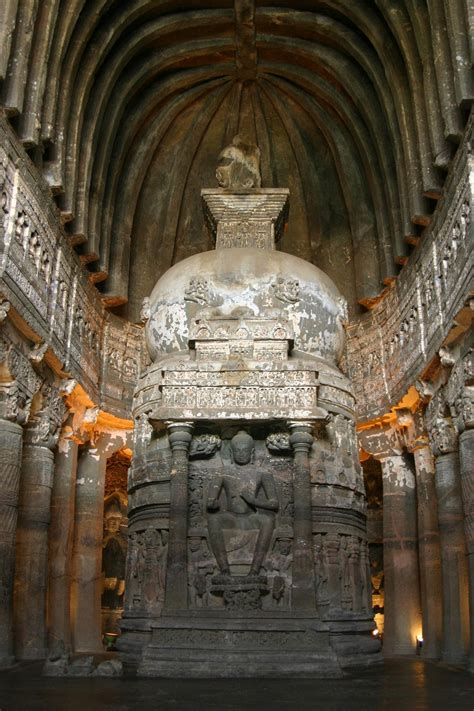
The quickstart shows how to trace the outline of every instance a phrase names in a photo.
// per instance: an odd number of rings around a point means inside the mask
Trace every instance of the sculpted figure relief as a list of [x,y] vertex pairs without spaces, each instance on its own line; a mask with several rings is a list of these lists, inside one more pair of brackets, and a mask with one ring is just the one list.
[[249,575],[258,575],[268,553],[275,524],[275,515],[279,508],[279,503],[272,473],[258,470],[253,463],[255,446],[253,439],[246,431],[240,431],[231,439],[230,443],[233,465],[210,484],[207,503],[208,519],[209,541],[221,574],[230,575],[230,570],[224,534],[224,530],[258,530],[258,536]]
[[123,516],[117,503],[113,502],[105,512],[102,566],[103,571],[102,608],[117,609],[122,607],[125,584],[125,561],[127,546],[127,540],[120,528]]
[[212,558],[209,553],[205,539],[200,536],[191,536],[189,539],[189,574],[188,578],[189,600],[191,607],[206,607],[209,603],[209,578],[215,573],[215,567]]
[[291,576],[292,556],[292,538],[280,537],[275,542],[273,550],[267,565],[267,569],[272,573],[272,586],[271,584],[272,599],[277,607],[288,607],[290,599]]
[[236,190],[247,190],[261,187],[260,164],[260,149],[255,145],[245,143],[239,136],[235,136],[231,144],[222,150],[219,156],[216,172],[216,177],[220,187]]

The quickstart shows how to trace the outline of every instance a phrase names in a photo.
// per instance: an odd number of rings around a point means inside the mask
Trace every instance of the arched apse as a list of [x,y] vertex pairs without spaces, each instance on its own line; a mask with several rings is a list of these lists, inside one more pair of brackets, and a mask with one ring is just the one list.
[[462,131],[472,95],[471,55],[468,40],[468,12],[466,0],[376,0],[358,3],[347,0],[210,2],[158,0],[45,0],[41,2],[6,1],[1,8],[3,35],[0,53],[1,101],[19,135],[54,192],[70,236],[107,304],[132,320],[138,320],[141,301],[159,276],[176,261],[210,247],[200,208],[200,188],[215,185],[214,171],[217,154],[238,131],[261,147],[263,186],[291,187],[290,223],[280,248],[311,261],[328,273],[346,296],[353,314],[377,297],[385,280],[395,277],[428,221]]

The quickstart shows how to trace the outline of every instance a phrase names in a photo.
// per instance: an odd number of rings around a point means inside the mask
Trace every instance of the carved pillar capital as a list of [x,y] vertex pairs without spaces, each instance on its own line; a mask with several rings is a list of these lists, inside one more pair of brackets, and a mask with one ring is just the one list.
[[34,370],[26,355],[3,336],[0,340],[0,367],[1,371],[0,386],[0,419],[8,420],[23,425],[28,419],[33,398],[41,386],[41,379]]
[[435,393],[428,405],[425,414],[425,421],[428,432],[433,454],[437,456],[457,451],[457,434],[446,399],[444,388],[442,388]]
[[454,403],[454,422],[459,433],[466,431],[464,430],[474,429],[474,386],[465,386],[456,399]]
[[403,410],[397,410],[397,425],[401,436],[408,451],[413,453],[417,450],[425,448],[430,446],[429,436],[425,424],[422,410],[413,411],[406,409]]
[[444,389],[445,393],[445,397],[452,415],[454,424],[459,434],[465,430],[474,428],[474,350],[470,349],[464,356],[456,361],[453,367],[448,380]]
[[192,434],[194,427],[194,423],[190,422],[178,422],[170,421],[165,424],[167,424],[170,446],[173,452],[188,452],[192,438]]
[[313,443],[312,424],[308,422],[288,422],[288,426],[290,433],[289,441],[295,453],[300,453],[300,452],[308,454],[311,448]]
[[358,431],[358,437],[361,448],[376,459],[383,460],[391,456],[398,456],[403,453],[404,443],[399,430],[396,426],[387,426],[367,429]]
[[60,390],[54,385],[46,382],[40,389],[33,405],[33,410],[31,414],[30,419],[25,430],[25,444],[45,447],[52,450],[56,447],[58,441],[60,430],[66,415],[66,407],[63,401]]

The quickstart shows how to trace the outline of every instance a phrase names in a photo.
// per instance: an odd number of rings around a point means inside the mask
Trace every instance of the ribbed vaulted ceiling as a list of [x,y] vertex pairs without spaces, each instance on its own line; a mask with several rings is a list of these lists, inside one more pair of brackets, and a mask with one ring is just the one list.
[[280,248],[314,262],[334,279],[354,310],[378,294],[384,279],[395,275],[410,246],[428,220],[465,120],[464,112],[472,96],[466,0],[325,0],[281,2],[180,2],[150,0],[5,0],[1,50],[2,102],[30,153],[43,171],[68,222],[68,232],[82,254],[107,303],[121,306],[122,314],[136,321],[142,298],[150,292],[157,278],[177,260],[211,247],[201,214],[199,188],[214,186],[217,153],[238,133],[262,148],[262,185],[291,188],[290,224]]

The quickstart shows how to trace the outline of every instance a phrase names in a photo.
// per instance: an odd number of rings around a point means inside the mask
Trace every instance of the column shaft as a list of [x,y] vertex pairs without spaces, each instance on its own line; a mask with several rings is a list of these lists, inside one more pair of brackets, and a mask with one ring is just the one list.
[[384,650],[387,656],[394,655],[412,655],[416,649],[416,638],[422,628],[421,620],[418,567],[415,477],[403,455],[393,455],[382,459],[383,475],[383,519],[385,595]]
[[455,664],[461,664],[465,661],[469,642],[468,581],[465,540],[463,526],[463,512],[460,482],[458,452],[440,454],[436,459],[436,489],[437,493],[443,585],[443,660]]
[[14,593],[14,643],[16,658],[21,659],[40,659],[45,657],[47,648],[46,619],[46,594],[48,570],[48,529],[50,518],[50,505],[54,466],[54,454],[45,446],[25,443],[23,450],[16,548],[15,586]]
[[192,436],[193,425],[187,423],[174,423],[169,425],[169,439],[173,456],[170,486],[170,505],[168,550],[165,591],[165,606],[167,610],[187,609],[188,603],[187,568],[187,538],[188,516],[188,452]]
[[58,450],[56,456],[51,505],[51,520],[49,532],[49,575],[48,598],[48,635],[50,649],[57,641],[63,641],[67,647],[71,645],[71,620],[70,607],[72,551],[74,528],[74,511],[78,445],[72,440],[65,438],[60,438],[58,445]]
[[467,552],[467,560],[469,583],[470,619],[470,655],[468,665],[470,670],[474,673],[474,429],[466,429],[459,437],[459,446],[461,477],[461,482],[464,513],[464,524]]
[[312,513],[309,453],[313,440],[310,425],[290,424],[290,442],[294,451],[294,530],[293,553],[292,586],[292,609],[315,610],[316,606],[314,572],[314,563],[312,541]]
[[71,598],[71,615],[73,646],[75,652],[103,652],[101,637],[101,575],[103,532],[103,516],[106,458],[98,449],[87,447],[80,454],[78,459],[76,485],[75,527],[73,548]]
[[9,421],[0,419],[0,667],[5,666],[13,662],[13,590],[15,559],[15,539],[16,535],[18,502],[23,432],[21,426]]
[[423,631],[423,646],[421,652],[422,656],[429,659],[437,659],[441,657],[442,634],[442,597],[440,593],[442,589],[441,556],[436,498],[435,471],[434,459],[429,446],[423,446],[414,451],[416,474],[418,537],[418,545],[420,572],[420,585]]

